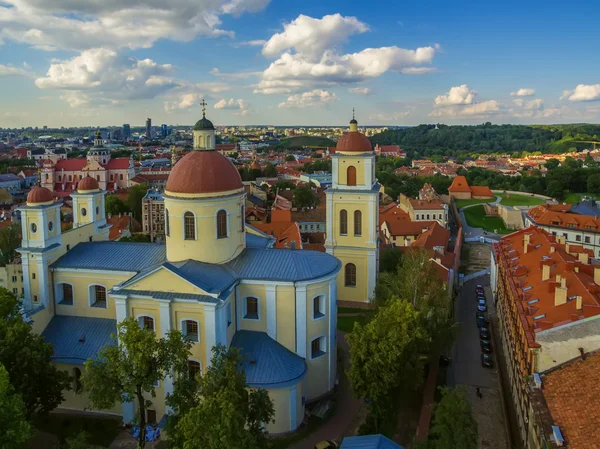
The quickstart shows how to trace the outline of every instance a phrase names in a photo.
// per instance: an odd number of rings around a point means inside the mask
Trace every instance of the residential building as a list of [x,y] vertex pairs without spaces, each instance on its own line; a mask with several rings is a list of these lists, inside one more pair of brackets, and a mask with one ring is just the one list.
[[271,218],[270,223],[257,223],[252,225],[257,229],[266,235],[275,238],[275,248],[303,249],[301,234],[298,224],[292,220],[292,213],[288,210],[277,210],[275,209],[271,211]]
[[125,124],[124,123],[122,132],[123,134],[123,139],[128,140],[131,136],[131,127],[129,124]]
[[0,189],[5,189],[12,192],[21,190],[23,181],[22,178],[12,173],[7,173],[5,174],[0,174]]
[[152,125],[151,118],[147,118],[146,123],[145,134],[146,138],[151,138],[152,136]]
[[437,221],[443,228],[448,228],[448,205],[439,200],[431,199],[424,200],[411,198],[403,194],[400,194],[398,201],[400,208],[409,214],[410,219],[414,222],[423,221]]
[[22,169],[17,175],[22,181],[23,186],[27,189],[33,186],[38,183],[38,169]]
[[509,392],[517,412],[519,435],[524,443],[529,441],[528,415],[530,408],[528,376],[549,370],[578,356],[581,348],[587,352],[600,348],[600,265],[592,259],[593,253],[581,245],[569,244],[563,236],[556,236],[538,227],[529,227],[504,237],[493,248],[491,272],[491,285],[495,293],[501,343],[508,374]]
[[397,157],[406,158],[406,152],[401,149],[399,145],[382,145],[376,144],[374,151],[375,151],[376,155],[383,157]]
[[488,186],[470,186],[464,176],[456,176],[448,189],[450,197],[456,199],[483,199],[494,198],[494,195]]
[[379,222],[381,242],[392,247],[410,246],[415,242],[418,236],[433,225],[434,221],[412,221],[408,213],[401,208],[396,202],[380,207]]
[[144,233],[150,236],[151,241],[155,242],[157,238],[164,238],[165,230],[165,207],[162,192],[151,188],[143,198],[142,201],[142,228]]

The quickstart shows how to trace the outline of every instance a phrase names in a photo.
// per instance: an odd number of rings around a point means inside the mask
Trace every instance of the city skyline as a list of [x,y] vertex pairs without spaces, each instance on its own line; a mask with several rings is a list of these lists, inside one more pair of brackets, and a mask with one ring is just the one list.
[[587,3],[567,11],[560,2],[504,2],[500,5],[477,4],[461,9],[435,0],[425,5],[404,5],[395,12],[393,2],[382,0],[366,5],[332,1],[325,5],[312,1],[298,5],[266,0],[222,0],[211,2],[173,1],[168,8],[154,1],[97,4],[82,1],[75,7],[62,1],[0,0],[0,94],[3,106],[0,110],[0,127],[118,125],[125,122],[138,126],[151,116],[154,124],[190,124],[201,115],[201,99],[208,101],[207,115],[217,124],[232,126],[251,124],[283,126],[343,126],[355,106],[361,126],[405,126],[423,123],[472,124],[488,121],[495,123],[552,123],[597,122],[600,117],[600,86],[597,74],[598,64],[589,58],[600,35],[592,21],[600,7]]

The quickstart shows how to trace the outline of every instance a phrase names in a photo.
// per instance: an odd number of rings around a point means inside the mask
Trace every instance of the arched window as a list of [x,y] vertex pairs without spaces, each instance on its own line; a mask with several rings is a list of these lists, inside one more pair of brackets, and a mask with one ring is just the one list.
[[217,214],[217,238],[219,239],[228,237],[227,228],[227,212],[224,210],[220,210]]
[[170,224],[169,213],[168,209],[165,209],[165,228],[166,236],[170,236]]
[[206,140],[205,147],[206,148],[210,148],[211,138],[208,134],[205,139]]
[[182,323],[182,332],[186,340],[193,342],[199,342],[199,326],[198,321],[192,320],[184,320]]
[[141,316],[138,318],[138,322],[141,328],[144,329],[154,331],[155,329],[154,320],[152,317],[148,316]]
[[91,285],[90,288],[90,303],[91,307],[102,308],[106,308],[107,306],[106,287],[99,285]]
[[245,230],[245,215],[244,206],[243,204],[240,208],[240,214],[241,228],[241,232],[244,232]]
[[76,394],[79,394],[82,390],[82,384],[81,380],[82,374],[81,370],[77,367],[76,366],[73,370],[73,389]]
[[340,212],[340,234],[343,235],[347,235],[348,233],[348,219],[347,212],[344,208]]
[[430,214],[427,214],[427,220],[431,219],[430,218]]
[[193,213],[188,211],[184,213],[184,240],[196,240],[195,225],[195,217]]
[[195,379],[197,375],[201,375],[201,366],[199,362],[192,360],[188,360],[188,373],[190,377],[190,378]]
[[354,287],[356,286],[356,267],[353,263],[348,263],[345,267],[345,286],[349,286]]
[[62,305],[73,305],[74,301],[73,290],[73,286],[70,284],[63,283],[58,285],[57,294],[58,298],[58,303]]
[[357,236],[361,236],[362,234],[362,214],[360,210],[356,210],[354,213],[354,235]]
[[353,166],[349,166],[347,169],[347,185],[350,186],[356,186],[356,168]]

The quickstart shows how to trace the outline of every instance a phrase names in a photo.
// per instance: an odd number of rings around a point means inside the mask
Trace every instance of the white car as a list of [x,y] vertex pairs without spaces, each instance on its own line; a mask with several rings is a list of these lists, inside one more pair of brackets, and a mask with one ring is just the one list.
[[479,299],[478,304],[478,310],[483,312],[486,311],[487,308],[486,303],[484,299]]

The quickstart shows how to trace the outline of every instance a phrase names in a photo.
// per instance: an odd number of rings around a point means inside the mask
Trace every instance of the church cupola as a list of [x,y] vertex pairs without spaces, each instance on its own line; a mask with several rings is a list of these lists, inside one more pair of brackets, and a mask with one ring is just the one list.
[[101,147],[103,146],[103,142],[100,130],[97,130],[95,134],[94,145],[94,147]]
[[203,117],[194,125],[193,132],[194,150],[215,150],[215,129],[213,123],[206,118],[206,109],[207,103],[203,100],[201,104]]

